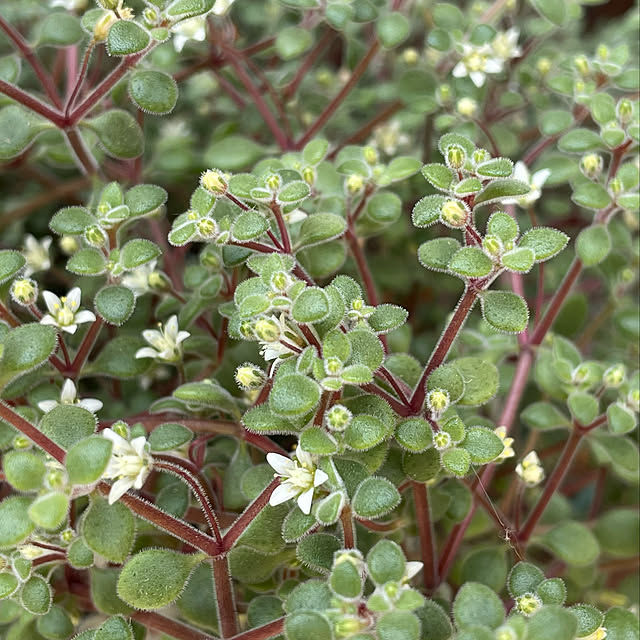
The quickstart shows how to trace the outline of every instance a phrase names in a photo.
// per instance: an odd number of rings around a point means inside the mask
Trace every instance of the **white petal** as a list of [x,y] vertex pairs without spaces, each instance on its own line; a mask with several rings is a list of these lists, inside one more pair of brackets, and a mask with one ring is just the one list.
[[270,497],[269,504],[272,506],[276,506],[285,502],[295,497],[298,493],[296,489],[291,485],[287,483],[282,483],[274,490]]
[[138,490],[142,488],[149,474],[149,468],[146,466],[140,470],[133,483],[133,488],[138,489]]
[[109,494],[108,501],[111,506],[116,502],[132,487],[132,483],[130,478],[126,477],[116,481],[112,486]]
[[110,428],[106,428],[101,431],[101,435],[109,440],[113,443],[115,448],[122,449],[127,449],[129,446],[129,442]]
[[545,183],[552,173],[550,169],[543,169],[534,173],[531,179],[531,184],[536,187],[541,188]]
[[179,331],[176,338],[176,344],[179,344],[185,340],[191,335],[190,332],[186,331]]
[[81,300],[81,288],[77,287],[72,288],[67,295],[66,303],[73,311],[79,308]]
[[461,61],[457,63],[452,72],[452,75],[457,78],[464,77],[467,75],[467,69],[465,65],[462,61]]
[[145,452],[144,449],[146,444],[146,440],[145,436],[139,436],[133,439],[132,439],[130,443],[132,447],[138,455],[142,458]]
[[406,570],[405,575],[408,581],[409,580],[419,573],[423,567],[423,562],[410,561],[406,563]]
[[165,325],[165,333],[168,338],[173,342],[175,342],[179,331],[178,320],[176,315],[172,315],[168,320]]
[[139,349],[138,349],[135,355],[135,359],[146,358],[150,358],[154,359],[160,354],[156,351],[150,347],[144,347]]
[[47,325],[55,326],[59,326],[57,322],[51,315],[47,314],[46,314],[40,319],[40,324]]
[[77,324],[72,324],[70,325],[60,326],[60,329],[63,331],[73,335],[77,330]]
[[146,329],[148,330],[143,330],[142,335],[145,340],[151,344],[155,342],[162,341],[163,337],[161,332],[157,330],[152,330]]
[[300,509],[305,515],[309,515],[311,511],[312,502],[313,502],[314,489],[310,488],[299,496],[297,502]]
[[502,61],[494,58],[490,58],[486,61],[484,69],[486,73],[492,73],[492,74],[501,72],[503,67]]
[[329,477],[325,472],[317,468],[314,474],[314,487],[316,487],[324,483]]
[[45,400],[38,403],[38,407],[45,413],[47,413],[52,410],[57,406],[58,406],[58,402],[54,400]]
[[528,170],[526,165],[521,161],[517,161],[514,168],[513,174],[513,178],[526,183],[529,184],[530,180],[530,174]]
[[96,413],[102,409],[103,404],[100,400],[91,398],[85,398],[87,399],[82,399],[77,403],[80,407],[84,408],[93,413]]
[[74,402],[76,397],[77,393],[75,385],[71,379],[65,379],[60,395],[60,399],[62,403],[70,404]]
[[42,292],[42,296],[48,309],[51,314],[55,314],[62,306],[62,304],[59,297],[53,293],[46,290]]
[[296,457],[302,466],[309,468],[313,466],[313,460],[310,454],[302,449],[299,445],[296,449],[295,454]]
[[273,452],[267,453],[266,459],[269,465],[280,475],[288,476],[295,467],[295,463],[289,458]]
[[93,312],[86,310],[82,310],[75,314],[75,322],[79,324],[81,323],[94,322],[96,321],[96,317]]
[[477,71],[473,71],[469,74],[472,81],[477,87],[481,87],[484,85],[485,81],[485,75],[483,72]]

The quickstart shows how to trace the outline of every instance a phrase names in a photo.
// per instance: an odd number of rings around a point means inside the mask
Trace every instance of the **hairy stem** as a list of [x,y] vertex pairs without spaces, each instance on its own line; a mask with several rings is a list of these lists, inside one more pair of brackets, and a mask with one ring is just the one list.
[[437,584],[438,576],[437,558],[434,532],[429,503],[429,494],[428,489],[424,483],[412,482],[416,519],[420,535],[421,558],[423,563],[423,574],[424,584],[427,592],[431,592]]
[[236,612],[235,600],[232,580],[229,571],[228,555],[212,559],[214,583],[215,588],[216,603],[222,638],[226,639],[236,635],[238,631],[238,622]]

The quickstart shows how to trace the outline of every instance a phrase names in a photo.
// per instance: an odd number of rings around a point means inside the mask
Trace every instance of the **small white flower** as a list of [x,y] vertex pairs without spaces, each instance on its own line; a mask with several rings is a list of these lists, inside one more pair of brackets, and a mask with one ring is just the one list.
[[507,437],[507,430],[505,426],[501,426],[495,429],[494,428],[494,433],[499,437],[503,444],[503,450],[500,455],[496,458],[494,462],[497,463],[502,461],[515,455],[514,449],[512,448],[512,444],[514,440],[512,437]]
[[516,472],[528,487],[533,487],[539,484],[544,480],[545,474],[544,470],[540,463],[537,453],[535,451],[531,451],[516,467]]
[[522,161],[518,161],[515,165],[513,174],[513,178],[529,185],[531,191],[523,197],[507,198],[501,201],[502,204],[515,204],[524,209],[528,208],[532,204],[540,198],[542,188],[545,183],[551,174],[551,169],[543,169],[538,171],[531,175],[527,167]]
[[142,436],[137,437],[129,442],[110,428],[106,428],[101,432],[102,436],[110,440],[113,445],[111,457],[102,477],[106,479],[115,479],[108,497],[109,504],[113,504],[131,488],[141,489],[152,468],[153,460],[148,450],[146,438]]
[[461,59],[456,65],[453,70],[453,76],[459,78],[468,76],[477,87],[482,87],[485,82],[486,74],[492,74],[501,73],[503,66],[503,62],[500,58],[496,57],[492,48],[489,44],[477,46],[467,43],[462,43],[462,50]]
[[142,332],[143,337],[152,347],[143,347],[136,352],[136,358],[151,358],[161,360],[168,362],[178,362],[182,357],[182,348],[180,344],[191,335],[188,331],[179,331],[177,315],[172,315],[163,327],[159,324],[160,330],[146,330]]
[[85,9],[88,3],[88,0],[49,0],[49,6],[52,8],[58,7],[62,7],[70,11],[79,11]]
[[522,54],[522,49],[518,46],[519,30],[515,26],[505,31],[497,34],[491,44],[494,53],[500,58],[506,61],[510,59],[520,57]]
[[372,147],[379,149],[389,156],[393,155],[397,152],[398,148],[407,145],[410,141],[409,137],[401,131],[401,126],[399,120],[395,119],[375,128],[373,132],[373,139],[370,143]]
[[85,310],[80,311],[81,291],[80,287],[75,287],[69,291],[67,295],[61,298],[49,291],[43,291],[42,295],[45,301],[49,313],[44,315],[40,321],[42,324],[56,326],[61,330],[71,334],[75,334],[78,324],[96,321],[96,317],[91,311]]
[[49,269],[51,265],[49,253],[49,249],[53,240],[48,236],[39,241],[31,234],[26,234],[24,238],[24,247],[23,252],[26,262],[26,266],[24,270],[24,276],[28,277],[36,272],[43,271]]
[[322,484],[328,479],[328,475],[323,471],[316,468],[311,455],[298,446],[295,452],[295,460],[272,452],[267,454],[267,462],[276,471],[276,475],[283,480],[271,495],[269,502],[270,506],[276,506],[296,497],[299,508],[307,516],[311,511],[315,488]]
[[206,39],[206,18],[203,16],[196,17],[181,21],[172,28],[173,36],[173,44],[176,51],[181,52],[185,45],[189,40],[193,40],[201,42]]
[[132,291],[136,298],[141,296],[150,290],[150,285],[149,278],[156,268],[157,260],[152,261],[142,265],[125,274],[122,278],[121,283]]
[[71,379],[66,379],[61,390],[59,401],[53,400],[45,400],[38,403],[38,407],[45,413],[49,412],[59,405],[76,405],[86,409],[92,413],[96,413],[103,407],[103,403],[99,400],[93,398],[77,399],[77,392],[76,387]]

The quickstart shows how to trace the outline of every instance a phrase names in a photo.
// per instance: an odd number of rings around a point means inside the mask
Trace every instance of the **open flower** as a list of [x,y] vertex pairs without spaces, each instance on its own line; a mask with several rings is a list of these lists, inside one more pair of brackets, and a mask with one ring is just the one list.
[[518,45],[519,33],[519,29],[512,27],[506,31],[498,33],[492,41],[491,46],[496,56],[506,61],[510,59],[520,57],[522,54],[522,49]]
[[489,44],[477,46],[467,43],[462,43],[462,49],[461,60],[457,63],[452,72],[453,76],[459,78],[468,76],[477,87],[481,87],[485,84],[486,74],[495,74],[501,72],[503,67],[503,60],[497,56]]
[[171,29],[173,33],[173,44],[176,51],[181,52],[187,42],[191,40],[202,42],[206,39],[206,18],[203,16],[196,17],[181,21]]
[[531,451],[516,467],[516,472],[528,487],[533,487],[541,483],[544,479],[545,475],[544,470],[540,463],[539,457],[535,451]]
[[328,479],[328,475],[323,471],[316,468],[311,455],[298,446],[295,452],[295,460],[276,453],[267,453],[267,462],[276,471],[276,475],[281,478],[282,482],[271,495],[269,502],[270,506],[276,506],[296,497],[299,508],[307,516],[311,510],[315,488],[323,483]]
[[56,295],[49,291],[43,291],[42,295],[49,313],[44,315],[40,321],[42,324],[55,326],[61,330],[71,334],[75,334],[78,324],[96,321],[96,317],[91,311],[85,310],[79,310],[81,299],[81,288],[75,287],[69,291],[67,295],[60,298]]
[[143,347],[136,352],[136,358],[151,358],[169,362],[178,362],[182,357],[182,350],[181,343],[192,334],[188,332],[179,330],[177,315],[172,315],[163,327],[159,324],[160,330],[145,330],[142,334],[144,338],[152,347]]
[[155,271],[157,263],[157,259],[139,266],[134,269],[123,276],[121,282],[122,284],[131,290],[136,298],[142,296],[151,289],[150,277]]
[[38,407],[44,412],[47,413],[60,405],[76,405],[86,409],[94,414],[103,407],[103,403],[99,400],[93,398],[77,399],[77,390],[75,385],[71,379],[66,379],[61,390],[59,401],[53,400],[45,400],[38,403]]
[[507,430],[505,426],[501,426],[494,429],[494,433],[499,437],[503,444],[503,449],[501,453],[495,460],[496,463],[500,462],[515,455],[514,448],[513,450],[512,446],[514,439],[511,437],[507,437]]
[[513,174],[513,178],[527,184],[530,188],[530,192],[524,196],[513,198],[507,198],[501,201],[502,204],[516,204],[525,210],[527,208],[541,197],[541,189],[551,174],[551,169],[543,169],[538,171],[531,175],[524,162],[518,161],[515,165]]
[[48,236],[39,241],[31,234],[26,234],[24,238],[24,247],[23,252],[26,262],[26,266],[23,273],[27,277],[36,272],[47,270],[50,268],[51,264],[49,253],[49,249],[53,240]]
[[113,504],[131,488],[141,489],[152,468],[153,461],[147,447],[147,442],[145,436],[140,436],[129,441],[111,429],[107,428],[102,431],[102,436],[110,440],[113,445],[111,457],[102,477],[106,479],[115,479],[108,497],[109,504]]

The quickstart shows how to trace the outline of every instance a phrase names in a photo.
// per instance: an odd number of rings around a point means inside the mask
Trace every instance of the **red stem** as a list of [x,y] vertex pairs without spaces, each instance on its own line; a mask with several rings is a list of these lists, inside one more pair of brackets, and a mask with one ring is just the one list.
[[212,559],[215,588],[216,603],[221,634],[222,638],[226,639],[236,635],[238,631],[238,625],[232,579],[229,572],[228,555]]
[[428,489],[424,483],[412,482],[416,518],[420,536],[421,557],[423,564],[423,576],[425,587],[429,593],[436,587],[438,578],[436,557],[437,558],[433,524],[430,511]]
[[99,316],[86,333],[71,365],[72,375],[74,378],[79,374],[87,359],[96,341],[104,322]]
[[285,253],[290,254],[292,253],[292,248],[289,233],[279,205],[274,201],[270,204],[270,208],[274,215],[282,241],[282,245]]
[[66,123],[64,116],[58,111],[16,86],[0,79],[0,92],[4,94],[47,119],[60,128],[64,127]]
[[235,636],[231,640],[267,640],[275,637],[279,635],[283,632],[285,618],[283,617],[256,628],[245,631]]
[[94,47],[94,41],[92,40],[86,50],[83,59],[80,71],[75,82],[75,84],[65,106],[65,116],[68,116],[75,103],[77,97],[83,85],[87,73],[90,57]]
[[156,612],[144,611],[138,611],[131,614],[132,618],[146,627],[180,640],[218,640],[216,637],[202,631],[198,630],[183,623],[166,617]]
[[344,547],[347,549],[351,549],[356,547],[352,513],[351,508],[346,504],[342,511],[340,517],[343,533]]
[[373,279],[364,253],[352,228],[348,226],[345,236],[363,282],[368,302],[375,307],[380,304]]

